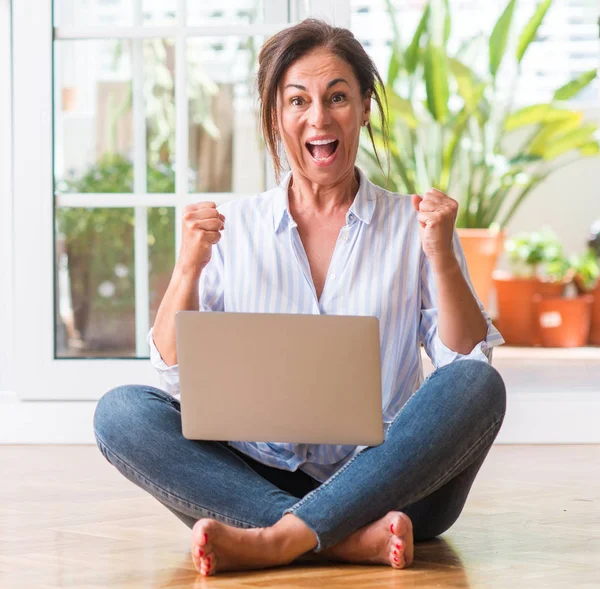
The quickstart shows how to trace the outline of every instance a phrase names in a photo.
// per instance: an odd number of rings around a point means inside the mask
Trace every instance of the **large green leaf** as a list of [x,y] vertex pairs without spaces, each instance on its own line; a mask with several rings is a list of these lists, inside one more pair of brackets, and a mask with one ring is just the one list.
[[451,34],[451,19],[450,4],[450,0],[444,0],[445,8],[444,36],[444,45],[446,47]]
[[600,141],[591,141],[593,142],[586,143],[580,147],[579,146],[579,151],[582,156],[594,156],[600,153]]
[[516,0],[510,0],[495,25],[489,41],[489,70],[492,76],[495,77],[504,55],[511,26],[514,10]]
[[443,48],[433,44],[430,38],[425,51],[425,63],[424,72],[427,97],[427,104],[429,111],[435,120],[442,123],[446,120],[448,113],[448,105],[449,93],[447,56]]
[[473,71],[468,67],[455,58],[449,58],[448,62],[451,71],[457,82],[459,94],[461,95],[469,112],[474,110],[481,96],[483,89],[480,84],[475,84],[478,80]]
[[563,135],[546,146],[546,148],[541,154],[545,160],[551,160],[573,149],[578,149],[589,143],[598,128],[595,123],[589,123]]
[[567,100],[573,97],[590,84],[597,76],[597,69],[593,69],[582,74],[578,77],[559,88],[554,92],[553,100]]
[[563,135],[568,132],[580,127],[584,115],[580,112],[574,112],[570,117],[560,120],[546,123],[532,139],[528,146],[525,146],[528,151],[533,154],[542,155],[548,142],[556,135]]
[[535,37],[540,26],[545,16],[553,1],[554,0],[542,0],[538,5],[533,15],[524,28],[520,36],[517,49],[516,55],[518,63],[521,62],[526,51],[532,41]]
[[413,129],[418,126],[419,122],[415,115],[412,104],[410,101],[400,96],[391,88],[387,87],[386,91],[390,113],[390,119],[395,118],[398,116],[402,119],[409,128]]
[[536,104],[524,107],[510,114],[506,119],[504,125],[505,131],[511,131],[524,126],[567,119],[573,116],[574,112],[566,109],[560,109],[555,107],[551,104],[544,104]]
[[392,47],[392,52],[388,66],[387,79],[387,84],[392,88],[398,76],[401,67],[401,57],[400,53],[396,47]]
[[416,29],[410,44],[405,53],[405,66],[408,73],[414,73],[418,60],[419,50],[422,36],[426,30],[429,17],[430,7],[429,2],[425,8]]

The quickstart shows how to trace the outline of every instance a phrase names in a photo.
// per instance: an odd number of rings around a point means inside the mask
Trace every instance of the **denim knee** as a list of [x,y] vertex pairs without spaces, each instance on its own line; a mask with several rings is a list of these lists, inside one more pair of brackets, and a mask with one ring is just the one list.
[[486,403],[490,411],[500,419],[504,417],[506,410],[506,389],[504,381],[498,370],[488,363],[480,360],[461,360],[455,364],[463,364],[462,368],[468,380],[472,385],[473,390],[476,391],[477,398],[477,402],[481,404]]
[[465,384],[462,392],[469,397],[468,401],[476,403],[478,407],[483,408],[498,419],[503,419],[506,411],[506,389],[505,384],[500,374],[492,365],[487,362],[479,360],[466,359],[455,361],[438,369],[446,378],[450,378],[454,382],[461,382]]
[[146,385],[121,385],[106,392],[99,400],[96,407],[93,420],[93,425],[96,441],[101,451],[106,457],[104,444],[110,445],[112,450],[124,438],[134,435],[144,420],[144,408],[149,406],[146,401],[154,397],[162,399],[168,397],[168,393]]

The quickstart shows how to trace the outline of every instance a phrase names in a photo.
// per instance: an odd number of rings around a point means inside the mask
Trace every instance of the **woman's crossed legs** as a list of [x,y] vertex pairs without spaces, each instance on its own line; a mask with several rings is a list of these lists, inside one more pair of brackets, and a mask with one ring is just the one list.
[[206,575],[221,570],[236,570],[283,565],[302,557],[359,562],[387,563],[399,569],[412,563],[413,539],[429,539],[446,531],[459,516],[475,478],[502,424],[506,403],[505,387],[497,371],[485,362],[462,360],[437,369],[404,405],[389,428],[385,442],[360,452],[322,485],[301,471],[287,472],[258,463],[223,442],[188,440],[182,436],[179,402],[163,391],[144,385],[127,385],[109,391],[99,401],[94,420],[97,444],[105,457],[127,478],[154,496],[192,529],[192,553],[196,569]]

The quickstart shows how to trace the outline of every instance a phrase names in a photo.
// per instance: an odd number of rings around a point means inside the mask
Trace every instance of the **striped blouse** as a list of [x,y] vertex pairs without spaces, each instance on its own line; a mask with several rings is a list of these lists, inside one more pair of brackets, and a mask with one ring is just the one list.
[[[201,274],[199,285],[199,310],[204,311],[291,313],[376,316],[379,320],[382,379],[382,413],[385,433],[395,416],[424,380],[419,346],[421,342],[436,368],[466,358],[491,362],[492,347],[505,342],[478,301],[488,325],[486,339],[478,343],[469,354],[463,355],[448,348],[439,338],[437,328],[436,290],[431,267],[421,248],[416,216],[410,196],[392,193],[372,184],[360,169],[360,187],[346,216],[346,224],[340,231],[320,299],[316,295],[308,260],[288,205],[289,171],[278,187],[260,194],[226,202],[217,208],[227,219],[221,240],[214,246],[211,260]],[[367,446],[254,442],[227,442],[232,446],[266,465],[290,471],[300,469],[322,483]],[[148,337],[152,364],[162,377],[168,392],[179,398],[178,365],[167,367],[155,346],[151,328]],[[464,275],[472,288],[461,246],[455,231],[453,241],[454,251]]]

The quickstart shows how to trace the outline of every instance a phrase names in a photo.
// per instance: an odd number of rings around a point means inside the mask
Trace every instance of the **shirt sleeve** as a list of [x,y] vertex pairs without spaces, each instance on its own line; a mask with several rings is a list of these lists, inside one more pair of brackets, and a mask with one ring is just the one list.
[[[199,280],[199,310],[205,312],[224,310],[223,265],[223,258],[221,249],[217,243],[213,248],[211,260],[203,270]],[[175,396],[179,396],[179,364],[168,366],[164,361],[154,342],[152,326],[147,336],[147,340],[150,350],[150,362],[161,378],[167,393]]]
[[493,347],[504,343],[504,339],[493,324],[483,305],[477,296],[472,285],[462,247],[456,231],[454,231],[453,242],[453,249],[462,272],[471,290],[486,321],[487,327],[487,333],[485,339],[477,343],[471,352],[467,354],[461,354],[448,348],[441,340],[438,334],[438,323],[437,292],[432,268],[426,256],[422,253],[420,278],[421,288],[421,314],[419,330],[421,340],[430,359],[436,369],[457,360],[470,359],[485,361],[491,364]]

